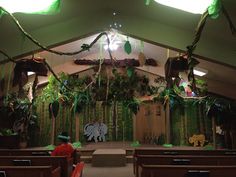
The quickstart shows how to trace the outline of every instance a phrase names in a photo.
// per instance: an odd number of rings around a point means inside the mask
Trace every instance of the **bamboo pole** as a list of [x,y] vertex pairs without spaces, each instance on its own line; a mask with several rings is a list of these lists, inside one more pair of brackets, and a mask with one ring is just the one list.
[[212,118],[212,125],[213,139],[213,146],[215,150],[216,148],[216,120],[214,116]]
[[137,127],[136,129],[137,125],[136,127],[137,124],[136,115],[132,113],[130,114],[132,114],[133,124],[133,141],[134,141],[138,140],[135,138],[137,138],[136,133],[137,135]]
[[166,104],[165,115],[165,119],[166,133],[166,143],[168,143],[169,145],[171,137],[170,136],[170,107],[169,102],[168,100]]
[[75,133],[76,131],[75,136],[75,140],[76,142],[79,141],[80,133],[80,125],[79,114],[77,111],[75,114]]
[[52,104],[50,105],[51,117],[52,124],[51,133],[51,143],[52,145],[56,143],[54,142],[55,140],[55,119],[52,108]]

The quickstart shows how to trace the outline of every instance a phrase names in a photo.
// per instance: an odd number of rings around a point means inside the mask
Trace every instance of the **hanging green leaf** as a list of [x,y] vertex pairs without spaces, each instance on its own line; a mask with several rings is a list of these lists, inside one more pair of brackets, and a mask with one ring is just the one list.
[[59,110],[59,103],[57,100],[55,101],[54,102],[49,104],[49,110],[50,118],[52,118],[52,115],[56,118],[58,114]]
[[208,7],[208,12],[211,18],[214,19],[215,19],[219,17],[222,6],[221,1],[219,0],[214,0],[212,4]]
[[124,45],[124,49],[127,54],[130,54],[132,50],[130,42],[127,40]]

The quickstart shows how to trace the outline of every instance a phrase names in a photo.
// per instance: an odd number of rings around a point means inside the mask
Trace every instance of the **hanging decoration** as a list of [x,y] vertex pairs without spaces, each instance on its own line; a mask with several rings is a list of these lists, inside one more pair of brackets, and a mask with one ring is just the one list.
[[140,41],[140,52],[138,56],[138,59],[141,67],[142,66],[146,63],[145,62],[146,58],[144,54],[144,42],[142,41]]
[[30,59],[22,59],[18,61],[14,62],[16,63],[14,70],[13,85],[14,86],[19,85],[19,87],[23,87],[28,81],[28,72],[34,72],[39,76],[47,76],[47,74],[48,70],[45,64],[45,59],[39,58],[32,58]]
[[[76,51],[72,52],[63,52],[55,50],[50,49],[44,46],[30,35],[30,34],[25,31],[19,23],[17,19],[10,13],[5,9],[2,7],[0,7],[1,10],[8,15],[9,15],[18,28],[22,33],[25,37],[26,37],[31,41],[42,49],[51,53],[53,53],[59,55],[67,55],[69,56],[76,55],[82,52],[89,50],[102,36],[106,36],[107,42],[109,47],[110,41],[107,33],[105,32],[100,33],[88,46],[88,44],[84,44],[81,46],[81,50]],[[66,89],[70,90],[70,88],[62,83],[50,66],[45,60],[45,64],[49,70],[59,83],[60,83],[65,86]],[[98,72],[95,75],[95,79],[92,80],[85,89],[87,89],[89,85],[91,85],[96,79],[98,77],[101,70],[101,63],[99,66]],[[15,63],[15,61],[8,55],[3,51],[0,50],[0,53],[7,57],[7,61],[11,61]],[[107,50],[109,54],[110,60],[114,60],[115,61],[115,59],[113,59],[111,52],[111,51],[108,47],[108,50]]]
[[[136,67],[141,66],[140,63],[140,61],[135,59],[120,59],[113,62],[109,59],[104,59],[102,63],[103,66],[115,66],[116,68],[129,67]],[[97,60],[99,59],[77,59],[73,61],[75,62],[73,63],[80,65],[99,65],[100,63],[101,62]],[[146,65],[153,66],[157,66],[157,62],[153,59],[151,58],[147,58],[149,59],[146,59],[144,64]]]
[[[179,72],[182,71],[188,71],[188,79],[191,85],[190,84],[191,89],[194,93],[193,95],[197,97],[199,96],[199,93],[196,85],[196,81],[194,73],[194,68],[199,63],[196,59],[192,57],[194,51],[199,41],[207,19],[209,16],[214,19],[218,17],[220,12],[222,11],[226,17],[229,23],[229,25],[231,29],[232,34],[235,35],[236,30],[227,12],[222,4],[220,0],[214,0],[214,1],[210,7],[203,13],[198,24],[194,39],[191,45],[187,46],[187,51],[185,55],[180,57],[170,58],[167,61],[165,65],[165,72],[167,84],[167,88],[173,88],[173,86],[179,81],[175,78],[179,79]],[[174,62],[179,62],[176,64],[172,63]]]
[[208,8],[208,12],[211,18],[214,19],[218,18],[220,14],[221,8],[222,10],[222,5],[220,0],[214,0],[210,6]]
[[128,38],[127,36],[127,40],[124,45],[124,49],[127,54],[130,54],[132,50],[131,44],[130,43],[128,39]]

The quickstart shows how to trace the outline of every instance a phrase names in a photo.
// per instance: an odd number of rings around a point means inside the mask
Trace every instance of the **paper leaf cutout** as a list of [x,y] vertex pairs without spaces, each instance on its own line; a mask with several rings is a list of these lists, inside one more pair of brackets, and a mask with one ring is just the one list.
[[124,49],[127,54],[130,54],[132,50],[130,42],[127,40],[124,45]]

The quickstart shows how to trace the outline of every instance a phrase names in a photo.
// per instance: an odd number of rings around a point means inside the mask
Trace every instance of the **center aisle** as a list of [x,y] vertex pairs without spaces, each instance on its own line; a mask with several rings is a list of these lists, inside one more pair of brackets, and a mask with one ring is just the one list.
[[83,177],[134,177],[133,172],[133,164],[128,164],[124,167],[92,167],[91,164],[87,164],[89,163],[85,164],[83,171]]

